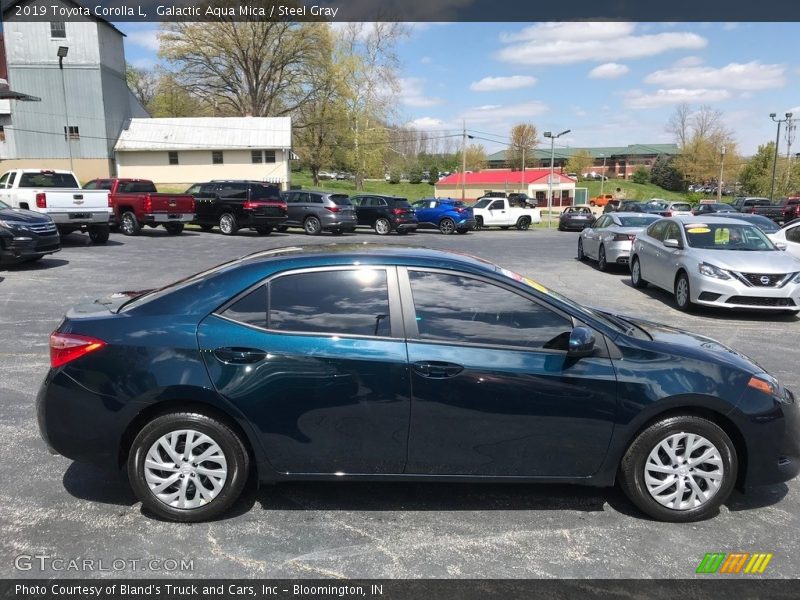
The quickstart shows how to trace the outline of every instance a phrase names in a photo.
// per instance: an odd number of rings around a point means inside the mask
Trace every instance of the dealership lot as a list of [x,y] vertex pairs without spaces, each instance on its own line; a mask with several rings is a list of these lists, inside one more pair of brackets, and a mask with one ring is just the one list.
[[[677,311],[666,292],[632,289],[625,270],[603,273],[574,259],[578,234],[544,230],[483,231],[462,236],[444,236],[435,231],[379,238],[368,231],[347,237],[309,237],[296,233],[258,236],[248,231],[233,237],[190,231],[175,237],[149,229],[135,239],[114,234],[106,246],[89,246],[85,235],[67,236],[63,250],[38,264],[0,269],[0,422],[6,447],[0,473],[4,485],[0,489],[0,576],[91,576],[50,560],[16,563],[31,570],[15,570],[15,557],[39,555],[63,559],[90,559],[95,570],[103,563],[104,573],[130,577],[174,575],[212,577],[691,577],[706,552],[774,552],[765,576],[794,577],[800,567],[800,548],[795,533],[800,523],[800,495],[797,481],[752,491],[746,496],[735,493],[718,518],[686,526],[646,520],[617,490],[538,485],[400,484],[283,484],[250,491],[226,520],[189,526],[162,522],[143,514],[121,478],[47,454],[37,432],[33,409],[35,394],[47,368],[47,338],[68,306],[117,291],[151,288],[257,249],[312,243],[397,243],[463,251],[489,259],[582,302],[642,316],[709,335],[749,355],[795,391],[800,391],[800,350],[795,342],[800,320],[786,316],[703,311],[688,315]],[[172,570],[170,562],[192,560],[191,573]],[[149,572],[141,562],[132,570],[130,561],[158,560]]]

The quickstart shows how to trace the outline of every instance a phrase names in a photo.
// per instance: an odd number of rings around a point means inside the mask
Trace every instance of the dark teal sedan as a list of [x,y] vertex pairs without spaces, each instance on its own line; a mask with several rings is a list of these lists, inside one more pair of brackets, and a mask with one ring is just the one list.
[[184,522],[219,517],[238,499],[250,474],[267,483],[288,480],[377,480],[555,482],[609,487],[617,481],[642,512],[665,521],[693,521],[713,515],[735,487],[775,483],[794,478],[800,469],[800,418],[794,396],[757,364],[713,340],[660,325],[582,307],[528,279],[477,258],[431,250],[359,244],[268,250],[234,260],[157,290],[128,292],[71,309],[50,339],[51,366],[37,398],[39,429],[52,451],[73,459],[126,470],[135,493],[153,514]]

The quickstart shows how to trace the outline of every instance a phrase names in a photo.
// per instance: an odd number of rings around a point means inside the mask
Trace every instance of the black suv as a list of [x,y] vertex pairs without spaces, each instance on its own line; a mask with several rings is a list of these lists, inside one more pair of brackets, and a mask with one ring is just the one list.
[[343,194],[315,191],[295,190],[281,194],[288,206],[288,219],[284,225],[277,228],[280,232],[291,226],[302,227],[307,235],[317,235],[323,231],[329,231],[336,235],[346,232],[350,233],[354,232],[357,224],[356,214],[348,196]]
[[416,214],[406,198],[368,194],[353,196],[349,199],[356,208],[357,222],[359,226],[367,226],[372,228],[380,235],[386,235],[395,230],[399,234],[404,234],[417,229],[418,221]]
[[60,237],[56,226],[49,216],[40,214],[33,211],[13,209],[0,200],[0,263],[12,263],[37,260],[48,254],[61,250]]
[[209,231],[217,224],[224,235],[233,235],[241,228],[255,229],[259,234],[267,235],[276,227],[284,224],[287,219],[287,207],[278,187],[263,182],[240,180],[212,181],[201,185],[198,191],[193,194],[196,202],[196,219],[192,223],[199,224],[204,231]]

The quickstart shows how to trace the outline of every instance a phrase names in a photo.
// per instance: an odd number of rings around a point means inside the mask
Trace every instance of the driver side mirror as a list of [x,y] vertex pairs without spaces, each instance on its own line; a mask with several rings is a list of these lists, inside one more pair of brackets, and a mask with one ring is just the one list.
[[572,331],[569,338],[567,356],[575,358],[588,356],[593,353],[595,345],[595,338],[592,332],[589,328],[582,326],[575,326]]
[[672,238],[663,241],[664,246],[669,248],[680,249],[681,247],[679,240]]

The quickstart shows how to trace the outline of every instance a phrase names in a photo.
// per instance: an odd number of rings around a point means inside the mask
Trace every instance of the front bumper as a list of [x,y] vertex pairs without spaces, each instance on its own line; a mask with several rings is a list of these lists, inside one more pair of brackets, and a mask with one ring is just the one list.
[[698,304],[733,309],[777,310],[800,310],[800,284],[789,283],[782,287],[756,286],[749,286],[735,279],[725,280],[719,280],[696,273],[690,275],[691,300]]
[[81,211],[79,208],[72,211],[52,213],[51,211],[47,213],[57,225],[74,225],[79,226],[83,224],[108,224],[113,216],[111,209],[103,211]]
[[152,214],[148,214],[144,215],[144,222],[148,224],[152,223],[155,224],[162,224],[175,222],[180,223],[189,223],[195,220],[195,214],[190,213],[188,214],[177,214],[156,213]]
[[5,237],[0,240],[0,262],[9,263],[20,262],[34,259],[47,254],[51,254],[60,251],[60,235],[56,234],[44,236],[19,234],[14,237]]

